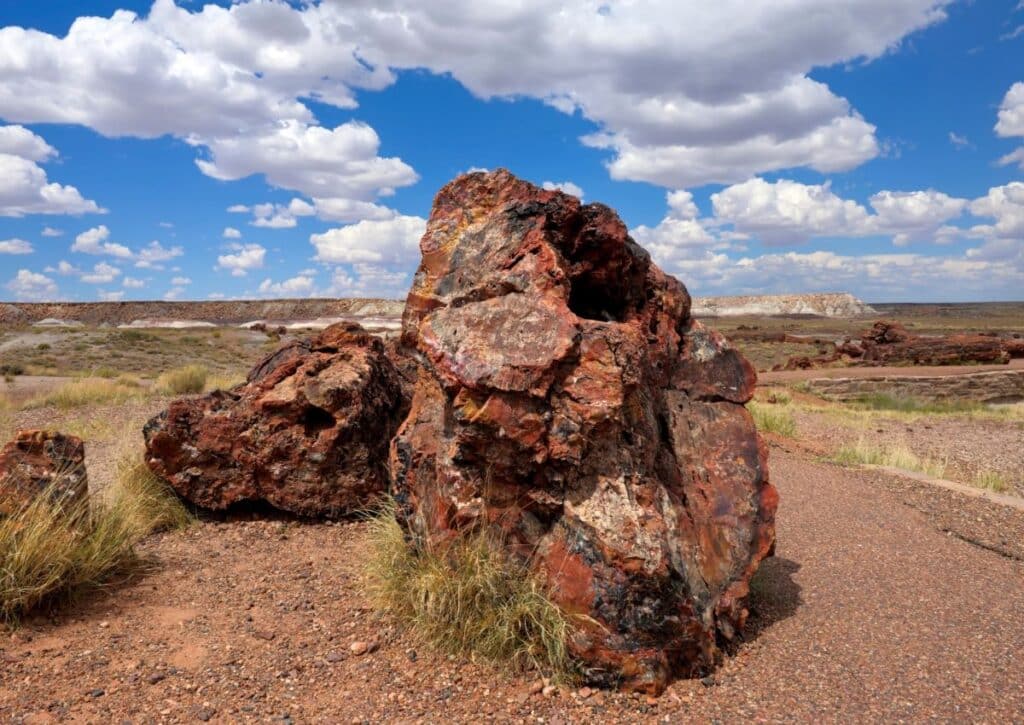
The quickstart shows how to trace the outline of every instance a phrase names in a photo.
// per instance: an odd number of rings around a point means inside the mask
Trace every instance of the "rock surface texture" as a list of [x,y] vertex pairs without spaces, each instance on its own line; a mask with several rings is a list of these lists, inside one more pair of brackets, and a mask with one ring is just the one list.
[[590,681],[657,693],[672,676],[702,673],[715,665],[721,642],[734,638],[745,622],[749,579],[773,546],[777,494],[768,481],[765,449],[745,408],[756,384],[753,369],[721,336],[690,319],[690,298],[682,284],[656,267],[609,208],[538,188],[501,171],[462,176],[439,191],[421,247],[422,259],[404,312],[402,340],[421,365],[409,415],[391,445],[391,467],[400,518],[416,537],[439,545],[467,530],[485,528],[546,581],[557,603],[578,618],[579,631],[570,645]]
[[367,334],[357,325],[345,323],[331,326],[310,341],[291,341],[255,365],[245,383],[231,390],[176,400],[164,412],[150,420],[144,428],[148,465],[155,473],[166,479],[181,496],[203,508],[222,509],[243,502],[262,502],[299,515],[332,517],[350,513],[372,502],[387,489],[387,446],[400,421],[404,406],[398,374],[386,355],[383,341]]
[[54,505],[75,506],[87,500],[88,490],[84,445],[81,439],[56,432],[40,430],[27,430],[19,432],[0,452],[0,515],[7,515],[29,503],[42,493],[48,492]]

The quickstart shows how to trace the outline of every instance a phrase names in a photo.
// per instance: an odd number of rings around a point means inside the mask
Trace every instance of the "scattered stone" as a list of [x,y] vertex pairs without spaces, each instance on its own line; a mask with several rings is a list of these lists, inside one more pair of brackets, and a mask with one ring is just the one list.
[[146,682],[151,685],[155,685],[162,681],[166,678],[166,674],[159,672],[154,672],[146,677]]
[[342,661],[345,659],[344,655],[338,652],[332,652],[326,653],[325,660],[330,663],[337,663]]
[[439,191],[421,246],[423,257],[404,311],[401,344],[420,365],[410,413],[391,445],[391,468],[399,518],[414,536],[439,546],[462,532],[491,526],[511,556],[529,564],[565,610],[587,615],[569,649],[585,665],[594,683],[659,693],[672,675],[716,665],[720,641],[733,639],[745,623],[749,579],[773,546],[777,494],[768,481],[766,450],[744,405],[752,396],[756,375],[749,364],[722,336],[690,318],[690,298],[683,285],[657,268],[610,209],[530,185],[503,171],[464,175]]
[[364,508],[375,501],[387,488],[387,445],[399,422],[404,405],[398,374],[386,355],[382,341],[351,323],[340,323],[327,328],[310,341],[291,341],[257,363],[245,383],[232,389],[173,401],[167,410],[149,421],[144,429],[149,467],[169,482],[179,494],[200,507],[222,510],[240,502],[264,501],[280,509],[301,515],[335,517]]
[[216,714],[216,710],[210,707],[201,707],[195,711],[195,716],[197,720],[204,722],[211,720]]
[[349,648],[351,653],[357,656],[364,655],[370,651],[370,646],[367,642],[357,641],[351,644]]
[[73,507],[84,503],[88,498],[88,490],[84,444],[80,438],[52,431],[38,430],[22,430],[0,451],[0,515],[9,515],[32,501],[43,492],[48,492],[53,505]]
[[101,697],[105,695],[105,690],[98,688],[90,691],[89,695],[94,698]]

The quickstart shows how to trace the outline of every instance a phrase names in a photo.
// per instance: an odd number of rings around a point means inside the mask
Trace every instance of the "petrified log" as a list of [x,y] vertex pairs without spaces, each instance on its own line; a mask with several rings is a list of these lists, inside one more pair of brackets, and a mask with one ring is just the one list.
[[718,661],[720,641],[734,638],[745,622],[749,579],[773,546],[777,493],[768,481],[765,449],[744,406],[756,385],[753,367],[719,335],[691,319],[687,289],[652,263],[611,209],[525,183],[505,171],[464,175],[439,191],[421,247],[422,259],[404,312],[402,340],[421,365],[409,415],[391,445],[391,468],[400,519],[413,536],[439,546],[466,531],[484,529],[545,580],[557,604],[578,618],[579,629],[569,645],[592,681],[657,693],[672,675],[704,673]]
[[41,494],[49,495],[54,505],[75,509],[87,500],[88,490],[84,443],[80,438],[52,431],[38,430],[22,430],[0,452],[0,515],[8,515],[28,504]]
[[875,322],[871,328],[863,333],[861,337],[866,344],[889,344],[907,341],[913,337],[901,323],[894,321],[880,320]]
[[290,341],[255,365],[245,383],[233,389],[174,401],[167,410],[150,420],[144,428],[148,465],[184,498],[207,509],[224,509],[236,503],[264,501],[277,508],[302,515],[336,517],[367,506],[387,490],[387,446],[400,421],[405,405],[397,372],[386,355],[383,342],[350,322],[329,326],[313,339]]

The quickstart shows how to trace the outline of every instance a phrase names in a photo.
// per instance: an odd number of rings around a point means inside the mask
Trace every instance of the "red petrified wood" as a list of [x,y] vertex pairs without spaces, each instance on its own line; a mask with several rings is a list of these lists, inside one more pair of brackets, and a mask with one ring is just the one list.
[[144,427],[148,465],[183,497],[204,508],[224,509],[236,503],[264,501],[280,509],[307,516],[336,516],[355,511],[373,502],[387,489],[387,447],[405,409],[398,374],[387,357],[382,341],[364,332],[358,325],[342,323],[329,327],[311,341],[291,341],[254,366],[245,385],[203,396],[177,400]]
[[404,314],[402,340],[421,365],[410,412],[391,446],[391,467],[400,518],[414,535],[440,545],[465,530],[485,527],[546,580],[558,604],[578,617],[579,631],[570,645],[592,681],[658,693],[672,675],[702,673],[717,663],[719,642],[733,638],[745,622],[749,579],[773,546],[777,493],[768,481],[765,449],[745,408],[756,383],[752,366],[719,335],[690,319],[690,299],[683,285],[653,264],[611,209],[525,183],[503,170],[462,176],[439,191],[421,247],[422,259]]
[[37,430],[23,430],[0,451],[0,515],[8,515],[28,504],[40,494],[46,493],[54,504],[74,508],[86,501],[88,493],[84,443],[79,438],[51,431]]

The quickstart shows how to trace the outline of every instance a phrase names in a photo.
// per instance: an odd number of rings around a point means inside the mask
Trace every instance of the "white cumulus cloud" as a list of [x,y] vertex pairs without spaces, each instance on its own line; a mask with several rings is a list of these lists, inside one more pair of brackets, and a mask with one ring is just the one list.
[[5,288],[11,292],[15,299],[25,301],[50,301],[56,299],[58,293],[58,287],[54,280],[42,274],[25,269],[20,269],[14,278],[5,284]]
[[15,239],[0,240],[0,254],[19,255],[23,255],[32,254],[34,250],[32,244],[22,239],[13,238]]
[[316,283],[311,275],[300,275],[275,283],[269,278],[264,280],[259,286],[259,292],[264,295],[278,297],[305,297],[313,295],[316,290]]
[[232,276],[240,277],[246,275],[249,271],[262,268],[267,250],[259,244],[247,244],[245,245],[236,245],[236,250],[232,253],[218,256],[216,269],[229,271]]
[[106,255],[126,259],[130,259],[133,255],[130,249],[124,245],[108,241],[110,237],[110,230],[104,225],[99,225],[77,235],[70,251],[94,255]]
[[[105,212],[93,201],[84,199],[76,187],[50,182],[44,169],[39,164],[57,156],[57,151],[37,135],[22,126],[0,126],[0,216],[17,217],[33,214],[65,214],[74,215]],[[0,104],[0,114],[4,110]]]
[[576,184],[570,181],[555,182],[549,181],[544,181],[541,187],[547,190],[558,190],[581,199],[585,196],[582,188]]
[[418,258],[418,245],[426,227],[426,220],[420,217],[400,215],[388,220],[366,220],[311,236],[310,241],[317,250],[316,259],[321,262],[335,264],[347,263],[392,264],[406,264]]
[[86,273],[81,276],[81,281],[91,284],[107,284],[115,280],[121,273],[120,269],[104,262],[94,265],[92,272]]

